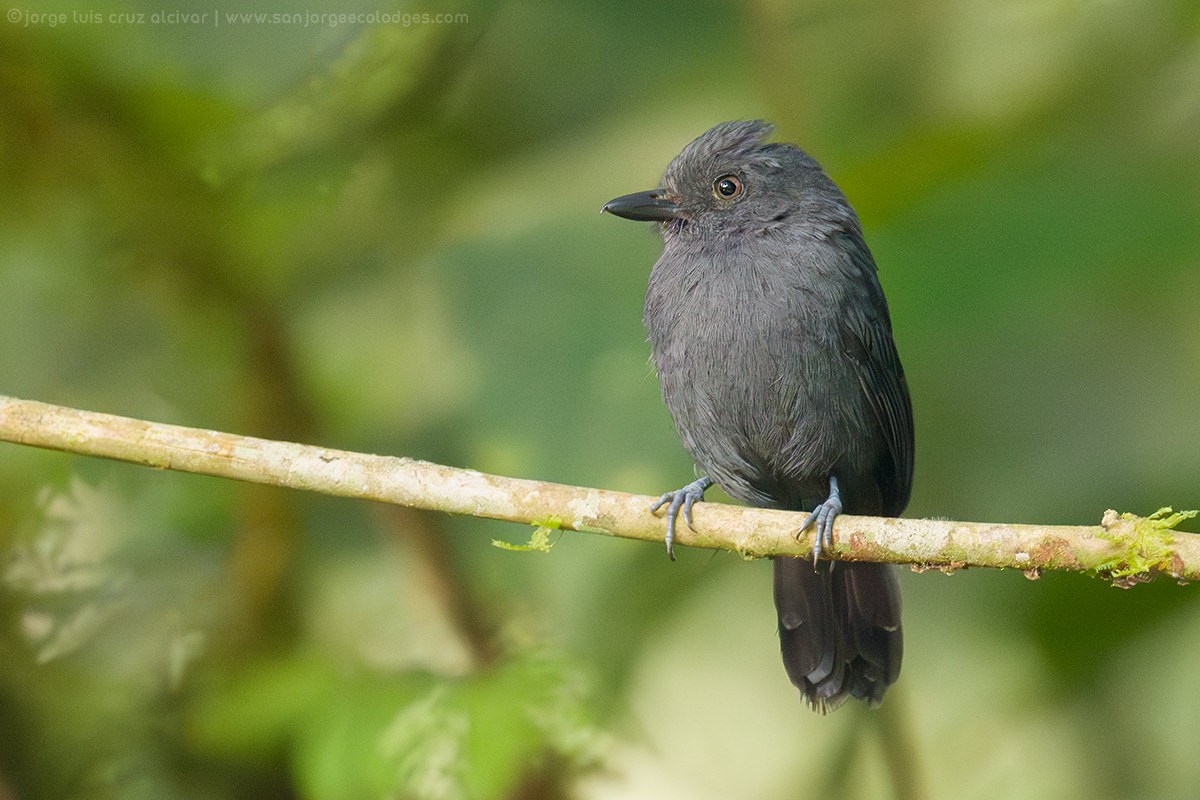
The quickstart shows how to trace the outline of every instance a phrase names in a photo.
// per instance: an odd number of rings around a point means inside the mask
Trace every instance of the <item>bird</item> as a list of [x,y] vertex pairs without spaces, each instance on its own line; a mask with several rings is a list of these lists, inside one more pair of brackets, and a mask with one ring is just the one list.
[[899,675],[903,651],[900,592],[893,568],[885,564],[821,560],[831,545],[838,514],[899,516],[911,494],[914,456],[913,418],[909,391],[893,337],[888,306],[858,218],[844,194],[811,156],[795,145],[768,141],[774,126],[753,119],[718,124],[692,141],[670,162],[658,188],[614,198],[601,209],[620,218],[657,223],[664,247],[649,276],[642,315],[662,396],[699,478],[660,497],[650,511],[666,510],[666,549],[671,558],[679,514],[691,528],[693,507],[715,483],[734,499],[751,506],[810,512],[795,535],[813,528],[812,560],[789,557],[773,558],[774,594],[782,659],[787,675],[813,709],[825,714],[852,697],[876,707]]

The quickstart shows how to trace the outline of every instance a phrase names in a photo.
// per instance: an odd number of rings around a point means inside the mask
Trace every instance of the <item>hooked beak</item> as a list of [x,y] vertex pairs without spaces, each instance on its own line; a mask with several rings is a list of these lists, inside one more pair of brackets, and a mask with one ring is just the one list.
[[662,188],[621,196],[610,201],[603,207],[602,212],[607,212],[630,220],[663,222],[684,217],[683,211],[666,193]]

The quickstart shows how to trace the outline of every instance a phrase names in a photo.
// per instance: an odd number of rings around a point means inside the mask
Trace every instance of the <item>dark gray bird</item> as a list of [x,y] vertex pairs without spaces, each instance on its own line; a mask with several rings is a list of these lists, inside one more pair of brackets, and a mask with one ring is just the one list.
[[690,527],[692,507],[715,482],[736,499],[757,507],[812,511],[798,533],[814,526],[813,562],[784,557],[774,561],[774,593],[784,666],[790,678],[817,711],[833,710],[850,695],[876,706],[899,674],[902,652],[900,597],[894,574],[885,564],[840,562],[817,569],[822,549],[831,546],[834,519],[840,513],[895,516],[902,512],[910,495],[914,446],[910,398],[893,339],[887,304],[858,220],[846,198],[812,158],[794,145],[764,142],[772,126],[758,121],[721,123],[692,142],[669,164],[660,189],[614,198],[603,210],[628,219],[659,222],[665,249],[651,272],[643,314],[665,402],[702,478],[662,497],[652,510],[667,506],[669,554],[680,510]]

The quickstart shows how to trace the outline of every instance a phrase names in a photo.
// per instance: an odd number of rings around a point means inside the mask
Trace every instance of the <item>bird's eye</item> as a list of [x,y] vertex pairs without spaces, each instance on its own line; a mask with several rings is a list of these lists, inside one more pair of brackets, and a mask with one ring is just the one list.
[[742,194],[743,188],[742,182],[734,175],[724,175],[714,181],[713,188],[716,195],[721,198],[728,200],[737,198]]

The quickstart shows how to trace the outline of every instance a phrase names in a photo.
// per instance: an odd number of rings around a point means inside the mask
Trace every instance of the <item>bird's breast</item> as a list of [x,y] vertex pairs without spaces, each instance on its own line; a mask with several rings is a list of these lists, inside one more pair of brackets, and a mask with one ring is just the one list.
[[862,395],[836,345],[836,322],[825,300],[776,270],[757,269],[754,264],[709,262],[707,271],[660,260],[651,277],[646,300],[645,320],[664,399],[684,443],[695,460],[731,494],[747,502],[762,504],[768,499],[757,487],[774,486],[768,493],[778,502],[782,485],[804,481],[804,491],[844,455],[845,439],[837,433],[851,431],[861,426],[864,410],[846,405],[844,398]]

